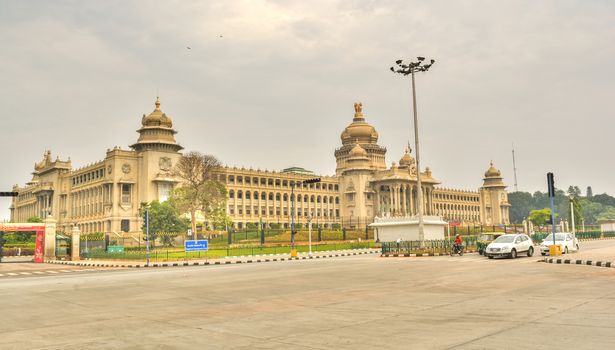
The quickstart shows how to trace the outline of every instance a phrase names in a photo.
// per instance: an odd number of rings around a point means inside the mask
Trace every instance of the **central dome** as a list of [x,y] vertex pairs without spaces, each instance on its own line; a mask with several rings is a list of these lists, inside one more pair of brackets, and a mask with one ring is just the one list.
[[355,114],[352,123],[344,129],[341,135],[342,144],[347,145],[357,141],[363,143],[375,144],[378,139],[378,134],[374,127],[367,123],[364,118],[362,111],[362,103],[359,102],[354,104],[355,110]]

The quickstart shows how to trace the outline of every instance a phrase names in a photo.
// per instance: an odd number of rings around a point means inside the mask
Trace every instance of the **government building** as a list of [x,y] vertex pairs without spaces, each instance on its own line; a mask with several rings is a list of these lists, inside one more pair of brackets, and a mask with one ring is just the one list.
[[[341,132],[341,146],[334,151],[336,166],[335,175],[324,176],[296,167],[273,171],[228,167],[220,168],[216,175],[218,180],[225,183],[228,191],[227,212],[236,228],[259,223],[289,227],[291,222],[292,205],[294,201],[297,223],[305,224],[309,220],[324,227],[337,227],[360,228],[373,222],[375,217],[411,216],[417,214],[417,172],[416,163],[409,149],[396,161],[387,166],[386,149],[378,144],[379,133],[364,119],[362,103],[355,103],[353,121]],[[107,150],[103,159],[73,170],[70,159],[53,158],[50,151],[45,152],[42,159],[35,163],[32,179],[23,186],[15,185],[12,190],[19,193],[10,206],[11,222],[24,222],[30,217],[55,217],[59,231],[69,232],[75,224],[85,233],[98,232],[119,235],[141,232],[140,204],[154,200],[165,201],[171,189],[181,184],[173,175],[172,169],[180,158],[183,147],[176,142],[172,119],[162,111],[157,98],[154,111],[142,117],[138,140],[129,149],[115,148]],[[427,166],[421,173],[424,214],[442,216],[444,220],[467,224],[497,225],[509,223],[509,206],[506,189],[501,172],[491,165],[484,174],[483,185],[475,191],[443,188]],[[317,177],[321,178],[321,182],[308,184],[302,182]]]

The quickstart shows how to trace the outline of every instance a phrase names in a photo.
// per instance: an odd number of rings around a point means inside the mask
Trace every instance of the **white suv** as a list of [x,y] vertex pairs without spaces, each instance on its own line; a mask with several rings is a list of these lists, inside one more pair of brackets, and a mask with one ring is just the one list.
[[496,256],[507,256],[514,259],[521,253],[526,253],[528,257],[532,256],[534,252],[533,242],[529,236],[525,234],[506,234],[499,237],[489,244],[485,250],[485,256],[491,259]]

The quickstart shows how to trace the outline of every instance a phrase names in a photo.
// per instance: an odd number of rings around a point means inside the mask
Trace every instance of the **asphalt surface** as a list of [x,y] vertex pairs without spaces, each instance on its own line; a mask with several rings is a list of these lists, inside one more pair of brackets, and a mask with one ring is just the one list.
[[190,349],[195,348],[228,349],[533,349],[615,349],[615,269],[546,264],[539,262],[540,256],[490,260],[475,253],[459,257],[384,258],[373,255],[249,264],[150,269],[119,269],[89,274],[75,274],[0,279],[0,297],[3,317],[0,323],[1,349]]

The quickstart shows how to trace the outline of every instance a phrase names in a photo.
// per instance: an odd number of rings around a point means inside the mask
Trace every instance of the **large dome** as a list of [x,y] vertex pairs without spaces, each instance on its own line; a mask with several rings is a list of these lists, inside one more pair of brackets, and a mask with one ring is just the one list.
[[144,114],[142,121],[142,126],[161,126],[165,127],[172,128],[172,122],[171,118],[161,111],[160,106],[160,99],[157,97],[155,104],[155,110],[146,116]]
[[378,141],[378,134],[374,127],[367,123],[364,118],[362,111],[362,103],[355,103],[355,114],[352,123],[344,129],[341,135],[342,144],[347,145],[356,142],[374,144]]

